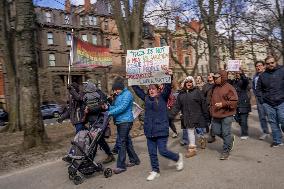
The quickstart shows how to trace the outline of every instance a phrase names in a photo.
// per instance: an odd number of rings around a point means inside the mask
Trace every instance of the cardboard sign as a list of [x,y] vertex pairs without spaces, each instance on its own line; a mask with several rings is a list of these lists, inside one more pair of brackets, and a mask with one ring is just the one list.
[[135,50],[128,50],[126,60],[126,72],[128,80],[128,86],[137,85],[161,84],[164,83],[171,83],[171,76],[164,74],[168,68],[169,64],[169,49],[168,45],[163,47],[159,47],[143,49]]
[[241,60],[229,60],[227,66],[227,71],[236,72],[240,71],[241,64]]

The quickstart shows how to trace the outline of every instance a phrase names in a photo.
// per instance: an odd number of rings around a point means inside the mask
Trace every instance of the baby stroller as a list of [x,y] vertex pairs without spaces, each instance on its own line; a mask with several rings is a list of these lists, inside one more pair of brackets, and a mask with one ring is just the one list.
[[[88,176],[93,174],[96,172],[103,172],[104,176],[107,178],[112,176],[112,169],[108,168],[105,169],[101,164],[94,161],[96,150],[95,150],[98,146],[98,142],[100,138],[100,137],[104,137],[103,135],[108,126],[108,123],[110,119],[107,114],[108,113],[104,113],[102,127],[98,128],[96,128],[92,126],[91,127],[89,131],[81,131],[76,135],[75,139],[70,143],[74,146],[72,146],[71,150],[75,150],[79,151],[75,155],[69,156],[72,160],[70,165],[68,168],[69,179],[73,181],[75,185],[82,184],[83,180],[82,176]],[[85,138],[84,144],[86,144],[87,145],[82,145],[82,144],[79,140],[77,143],[76,139],[77,135],[80,135],[80,132],[85,133],[84,140]],[[80,174],[77,173],[79,172]]]

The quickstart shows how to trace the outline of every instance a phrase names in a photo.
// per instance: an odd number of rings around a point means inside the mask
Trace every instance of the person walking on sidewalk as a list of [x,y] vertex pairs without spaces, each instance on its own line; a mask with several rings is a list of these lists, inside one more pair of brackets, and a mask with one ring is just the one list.
[[212,90],[212,95],[210,103],[210,114],[212,118],[212,125],[213,133],[223,139],[223,152],[221,153],[220,160],[225,160],[229,158],[230,152],[232,150],[234,142],[234,136],[231,135],[231,126],[233,121],[233,117],[236,113],[237,106],[238,100],[238,96],[236,91],[234,87],[227,82],[228,76],[226,71],[222,70],[217,73],[213,76],[215,84],[214,88]]
[[[159,85],[149,85],[148,91],[148,95],[137,85],[132,87],[137,96],[145,102],[145,108],[144,129],[144,133],[147,139],[147,145],[151,163],[152,170],[147,178],[148,181],[154,180],[156,178],[160,176],[159,161],[158,162],[157,149],[161,155],[176,162],[176,168],[179,172],[183,169],[183,157],[181,153],[180,154],[172,152],[167,149],[167,143],[169,135],[169,122],[167,108],[167,103],[171,90],[171,84],[165,84],[163,91],[159,94]],[[172,71],[170,69],[169,74],[172,75]]]
[[231,80],[231,83],[237,91],[238,97],[237,114],[235,115],[235,119],[239,124],[241,128],[241,140],[245,140],[248,139],[248,116],[250,111],[251,113],[251,107],[249,95],[248,93],[250,92],[249,84],[249,80],[245,75],[242,69],[240,72],[236,72],[235,75],[235,79]]
[[[113,116],[115,125],[117,126],[118,135],[121,145],[118,151],[117,168],[113,170],[115,174],[119,174],[126,171],[127,167],[131,167],[140,164],[140,161],[136,153],[132,144],[131,139],[129,134],[133,124],[133,120],[134,120],[132,111],[133,101],[133,96],[131,92],[124,86],[123,78],[119,78],[121,77],[115,79],[113,84],[112,89],[116,95],[116,97],[113,105],[109,107],[109,116]],[[130,162],[126,164],[126,152],[128,155]]]
[[268,117],[268,121],[270,124],[272,132],[273,140],[271,147],[277,147],[284,144],[282,142],[282,137],[281,126],[283,132],[284,126],[284,67],[277,64],[276,59],[272,56],[268,56],[265,60],[266,66],[266,70],[259,76],[256,88],[256,92],[259,103],[264,105],[265,110]]
[[188,150],[186,156],[188,158],[196,155],[195,132],[195,128],[206,128],[209,121],[209,117],[205,99],[203,94],[202,93],[196,85],[194,78],[192,76],[188,76],[184,81],[184,85],[182,90],[179,94],[177,98],[176,102],[170,114],[170,117],[175,117],[181,110],[181,112],[183,116],[183,126],[187,129],[189,138],[189,143]]
[[[210,102],[211,96],[209,96],[213,94],[211,92],[212,90],[214,85],[214,81],[213,77],[214,73],[209,73],[209,75],[207,77],[207,83],[203,86],[202,91],[206,100],[207,107],[208,109],[208,113],[209,111]],[[208,143],[212,143],[216,141],[215,135],[214,134],[212,130],[211,121],[211,116],[209,112],[209,118],[210,122],[207,128],[209,133],[209,138],[207,140]]]
[[263,104],[261,104],[257,98],[256,91],[257,82],[259,78],[259,77],[265,70],[265,62],[260,60],[255,62],[256,73],[253,78],[252,84],[253,92],[256,97],[256,99],[258,115],[260,121],[260,125],[262,130],[262,135],[258,138],[261,140],[262,140],[266,139],[269,135],[269,131],[267,121],[265,110]]

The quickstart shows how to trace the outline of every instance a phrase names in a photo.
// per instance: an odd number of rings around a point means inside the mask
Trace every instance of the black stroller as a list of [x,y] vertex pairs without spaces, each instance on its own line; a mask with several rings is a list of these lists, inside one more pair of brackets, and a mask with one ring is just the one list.
[[[77,148],[81,155],[71,156],[72,160],[70,165],[68,168],[69,179],[73,181],[75,185],[82,184],[83,180],[82,176],[88,176],[93,174],[96,172],[102,172],[106,178],[111,177],[112,175],[112,169],[108,168],[105,169],[100,163],[96,163],[94,160],[96,154],[96,150],[98,146],[98,142],[101,137],[105,137],[103,135],[108,126],[109,121],[110,119],[106,113],[104,113],[103,122],[101,127],[99,128],[95,128],[91,126],[90,130],[86,133],[86,137],[85,135],[86,140],[89,140],[89,145],[87,145],[84,150],[82,146],[82,145],[75,141],[70,142],[72,143],[73,147]],[[79,171],[80,175],[77,174]]]

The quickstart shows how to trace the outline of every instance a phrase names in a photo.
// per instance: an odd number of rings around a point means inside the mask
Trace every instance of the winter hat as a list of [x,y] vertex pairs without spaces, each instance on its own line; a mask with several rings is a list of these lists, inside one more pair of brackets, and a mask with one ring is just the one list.
[[195,79],[191,76],[188,76],[188,78],[187,76],[183,82],[183,85],[189,81],[192,81],[193,82],[193,86],[197,86],[196,85]]
[[119,77],[115,78],[115,79],[112,86],[112,90],[123,90],[125,87],[123,78]]

